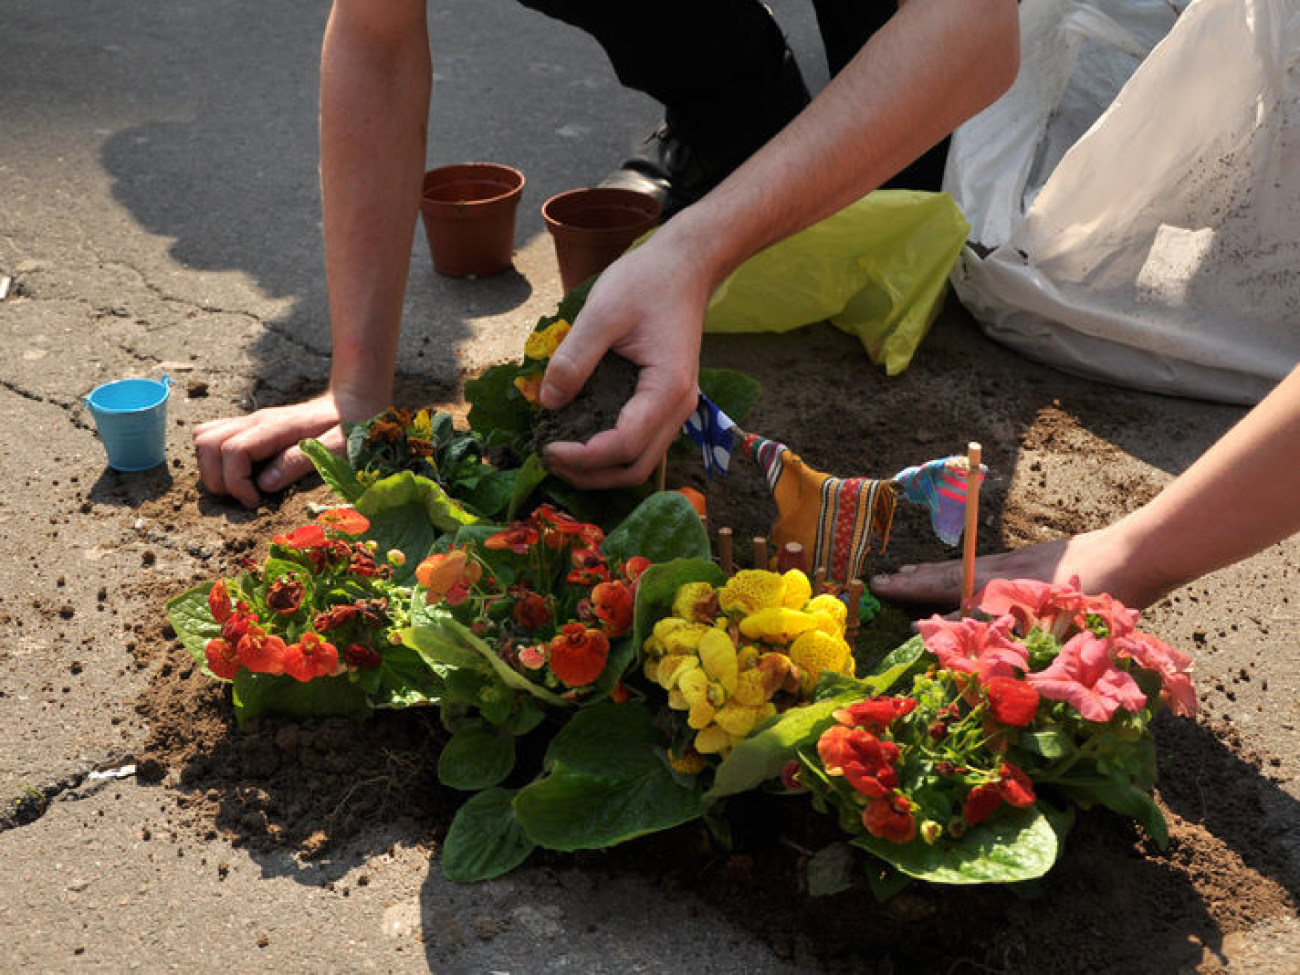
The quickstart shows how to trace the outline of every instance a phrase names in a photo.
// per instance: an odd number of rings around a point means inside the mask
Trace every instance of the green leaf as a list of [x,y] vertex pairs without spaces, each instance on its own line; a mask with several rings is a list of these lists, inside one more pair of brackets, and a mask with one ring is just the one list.
[[833,721],[832,713],[849,702],[861,699],[861,693],[856,689],[806,706],[791,708],[737,744],[717,768],[713,784],[704,797],[708,802],[759,787],[762,783],[779,777],[785,764],[796,756],[796,747],[806,739],[814,737]]
[[531,839],[539,845],[558,850],[603,848],[683,823],[700,816],[704,808],[697,790],[680,785],[659,753],[666,742],[655,728],[649,711],[636,704],[600,704],[578,712],[556,736],[547,752],[548,774],[520,790],[514,801],[515,814]]
[[442,846],[442,867],[444,875],[455,883],[471,883],[490,879],[506,874],[525,861],[535,847],[516,819],[512,807],[513,792],[500,788],[492,788],[473,796],[456,812]]
[[1037,731],[1022,731],[1017,739],[1017,747],[1050,761],[1062,759],[1076,751],[1075,745],[1069,735],[1058,729],[1046,729]]
[[540,457],[535,453],[529,453],[518,471],[505,515],[506,522],[513,522],[518,518],[526,503],[536,489],[548,476]]
[[522,445],[529,441],[536,411],[522,396],[512,383],[519,372],[519,366],[513,363],[505,363],[490,367],[477,378],[465,381],[464,396],[470,407],[467,418],[470,428],[480,434],[488,444],[508,444],[522,456]]
[[363,718],[371,712],[364,691],[358,683],[348,680],[347,676],[320,677],[303,683],[287,676],[259,674],[242,669],[234,677],[234,703],[239,724],[264,715],[277,715],[296,718],[343,716]]
[[440,606],[426,606],[412,613],[412,625],[404,638],[429,662],[447,664],[457,667],[489,669],[502,683],[511,688],[525,691],[549,704],[560,707],[572,706],[564,698],[529,680],[502,660],[494,649],[457,620],[450,612]]
[[853,886],[853,868],[855,860],[853,851],[846,842],[834,842],[817,851],[809,860],[806,866],[806,879],[808,895],[812,897],[831,896],[849,889]]
[[335,454],[316,439],[306,439],[299,442],[298,447],[311,461],[324,482],[337,494],[349,503],[353,503],[360,497],[364,490],[348,460]]
[[377,541],[380,553],[396,548],[408,556],[405,565],[395,571],[395,580],[400,584],[409,584],[419,563],[429,551],[440,534],[479,521],[478,517],[467,511],[432,480],[404,471],[380,480],[365,491],[355,502],[355,506],[371,523],[365,537]]
[[615,563],[625,561],[634,556],[642,556],[657,563],[679,558],[709,559],[711,554],[708,535],[696,510],[683,494],[674,491],[654,493],[637,506],[625,520],[610,532],[602,546],[602,551],[608,561]]
[[1063,794],[1082,807],[1088,808],[1095,804],[1100,804],[1117,813],[1128,816],[1138,821],[1161,849],[1167,847],[1169,839],[1167,823],[1159,807],[1148,793],[1124,778],[1098,777],[1073,779],[1055,784]]
[[514,738],[510,735],[488,727],[479,721],[458,728],[439,754],[438,773],[440,781],[449,787],[465,791],[478,791],[498,784],[508,776],[515,763]]
[[398,708],[438,704],[443,694],[443,681],[416,650],[406,645],[395,646],[390,644],[384,647],[376,685],[371,693],[374,706],[381,708]]
[[871,685],[873,694],[883,694],[901,682],[903,678],[916,670],[921,663],[925,662],[925,647],[921,635],[915,635],[885,656],[863,680]]
[[204,672],[210,676],[215,677],[207,667],[205,649],[207,642],[220,636],[222,628],[212,616],[208,604],[208,595],[215,582],[206,582],[175,597],[166,603],[166,613],[169,621],[178,638]]
[[968,829],[959,841],[928,845],[918,838],[902,846],[867,834],[854,837],[852,843],[879,857],[904,874],[929,882],[957,885],[1019,882],[1043,876],[1054,864],[1059,852],[1058,836],[1045,813],[1036,807],[1014,811],[1005,807],[993,817]]

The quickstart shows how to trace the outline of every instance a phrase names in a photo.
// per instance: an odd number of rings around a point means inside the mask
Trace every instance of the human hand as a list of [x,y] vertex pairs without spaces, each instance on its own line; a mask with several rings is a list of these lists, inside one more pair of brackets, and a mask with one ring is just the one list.
[[615,427],[597,434],[586,443],[555,443],[548,448],[544,459],[548,470],[578,487],[588,489],[628,486],[646,482],[696,404],[700,342],[709,289],[697,270],[687,267],[671,247],[657,247],[655,238],[611,264],[594,286],[570,333],[549,362],[540,395],[543,406],[555,410],[569,401],[582,387],[606,351],[612,350],[640,367],[635,393],[622,410]]
[[[199,424],[192,430],[202,483],[214,495],[230,494],[248,508],[256,507],[263,492],[278,492],[312,471],[314,466],[296,445],[303,439],[318,438],[330,450],[341,454],[346,446],[340,422],[363,420],[378,413],[388,405],[348,399],[330,392],[302,403],[262,409],[248,415],[220,419]],[[263,461],[268,461],[254,480],[253,467]]]
[[[1143,581],[1140,561],[1131,557],[1118,525],[1079,535],[1057,539],[975,559],[974,593],[979,593],[992,579],[1030,579],[1064,585],[1077,576],[1083,592],[1091,594],[1108,593],[1127,606],[1138,609],[1145,608],[1165,594],[1167,588]],[[963,565],[961,559],[942,562],[902,566],[895,573],[877,575],[870,580],[870,589],[878,597],[894,601],[956,606],[960,603],[963,578]]]

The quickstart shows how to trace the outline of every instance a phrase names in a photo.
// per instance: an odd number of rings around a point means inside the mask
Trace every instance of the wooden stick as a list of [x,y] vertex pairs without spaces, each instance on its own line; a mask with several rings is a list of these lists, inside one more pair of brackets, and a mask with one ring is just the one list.
[[827,569],[823,566],[819,566],[814,570],[813,581],[813,591],[814,595],[822,593],[826,584],[827,576]]
[[792,569],[797,569],[802,572],[806,572],[806,561],[803,547],[799,542],[791,541],[786,544],[777,556],[777,571],[783,573]]
[[733,530],[729,527],[718,528],[718,545],[719,563],[725,577],[730,578],[734,573],[733,546]]
[[855,578],[849,583],[848,592],[848,599],[845,638],[851,645],[854,641],[860,626],[861,601],[865,590],[865,586],[861,579]]
[[656,479],[656,490],[662,492],[666,489],[667,454],[665,454],[658,465]]
[[981,460],[982,448],[978,442],[969,442],[968,447],[966,476],[967,480],[965,529],[963,539],[963,579],[961,599],[961,616],[969,616],[974,592],[976,543],[977,539]]
[[761,536],[755,536],[752,541],[753,546],[754,568],[766,570],[768,567],[768,555],[767,540]]

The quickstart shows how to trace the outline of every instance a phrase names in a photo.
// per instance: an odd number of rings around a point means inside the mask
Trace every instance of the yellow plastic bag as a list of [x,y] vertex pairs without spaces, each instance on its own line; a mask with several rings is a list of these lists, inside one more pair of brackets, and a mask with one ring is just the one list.
[[705,323],[706,333],[783,332],[826,319],[861,340],[873,362],[895,376],[907,367],[942,305],[950,272],[967,238],[969,226],[953,199],[945,194],[906,190],[879,190],[749,259],[722,283],[711,299]]

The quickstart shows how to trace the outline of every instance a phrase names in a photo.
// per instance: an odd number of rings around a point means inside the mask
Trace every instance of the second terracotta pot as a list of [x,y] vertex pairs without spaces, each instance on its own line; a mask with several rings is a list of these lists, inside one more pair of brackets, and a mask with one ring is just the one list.
[[449,277],[486,276],[505,271],[512,266],[516,209],[526,180],[518,169],[495,163],[463,163],[431,169],[424,176],[421,212],[435,270]]
[[542,212],[555,246],[562,284],[566,292],[603,270],[629,248],[633,242],[657,223],[661,210],[660,203],[651,196],[625,189],[597,187],[567,191],[552,197],[543,205]]

